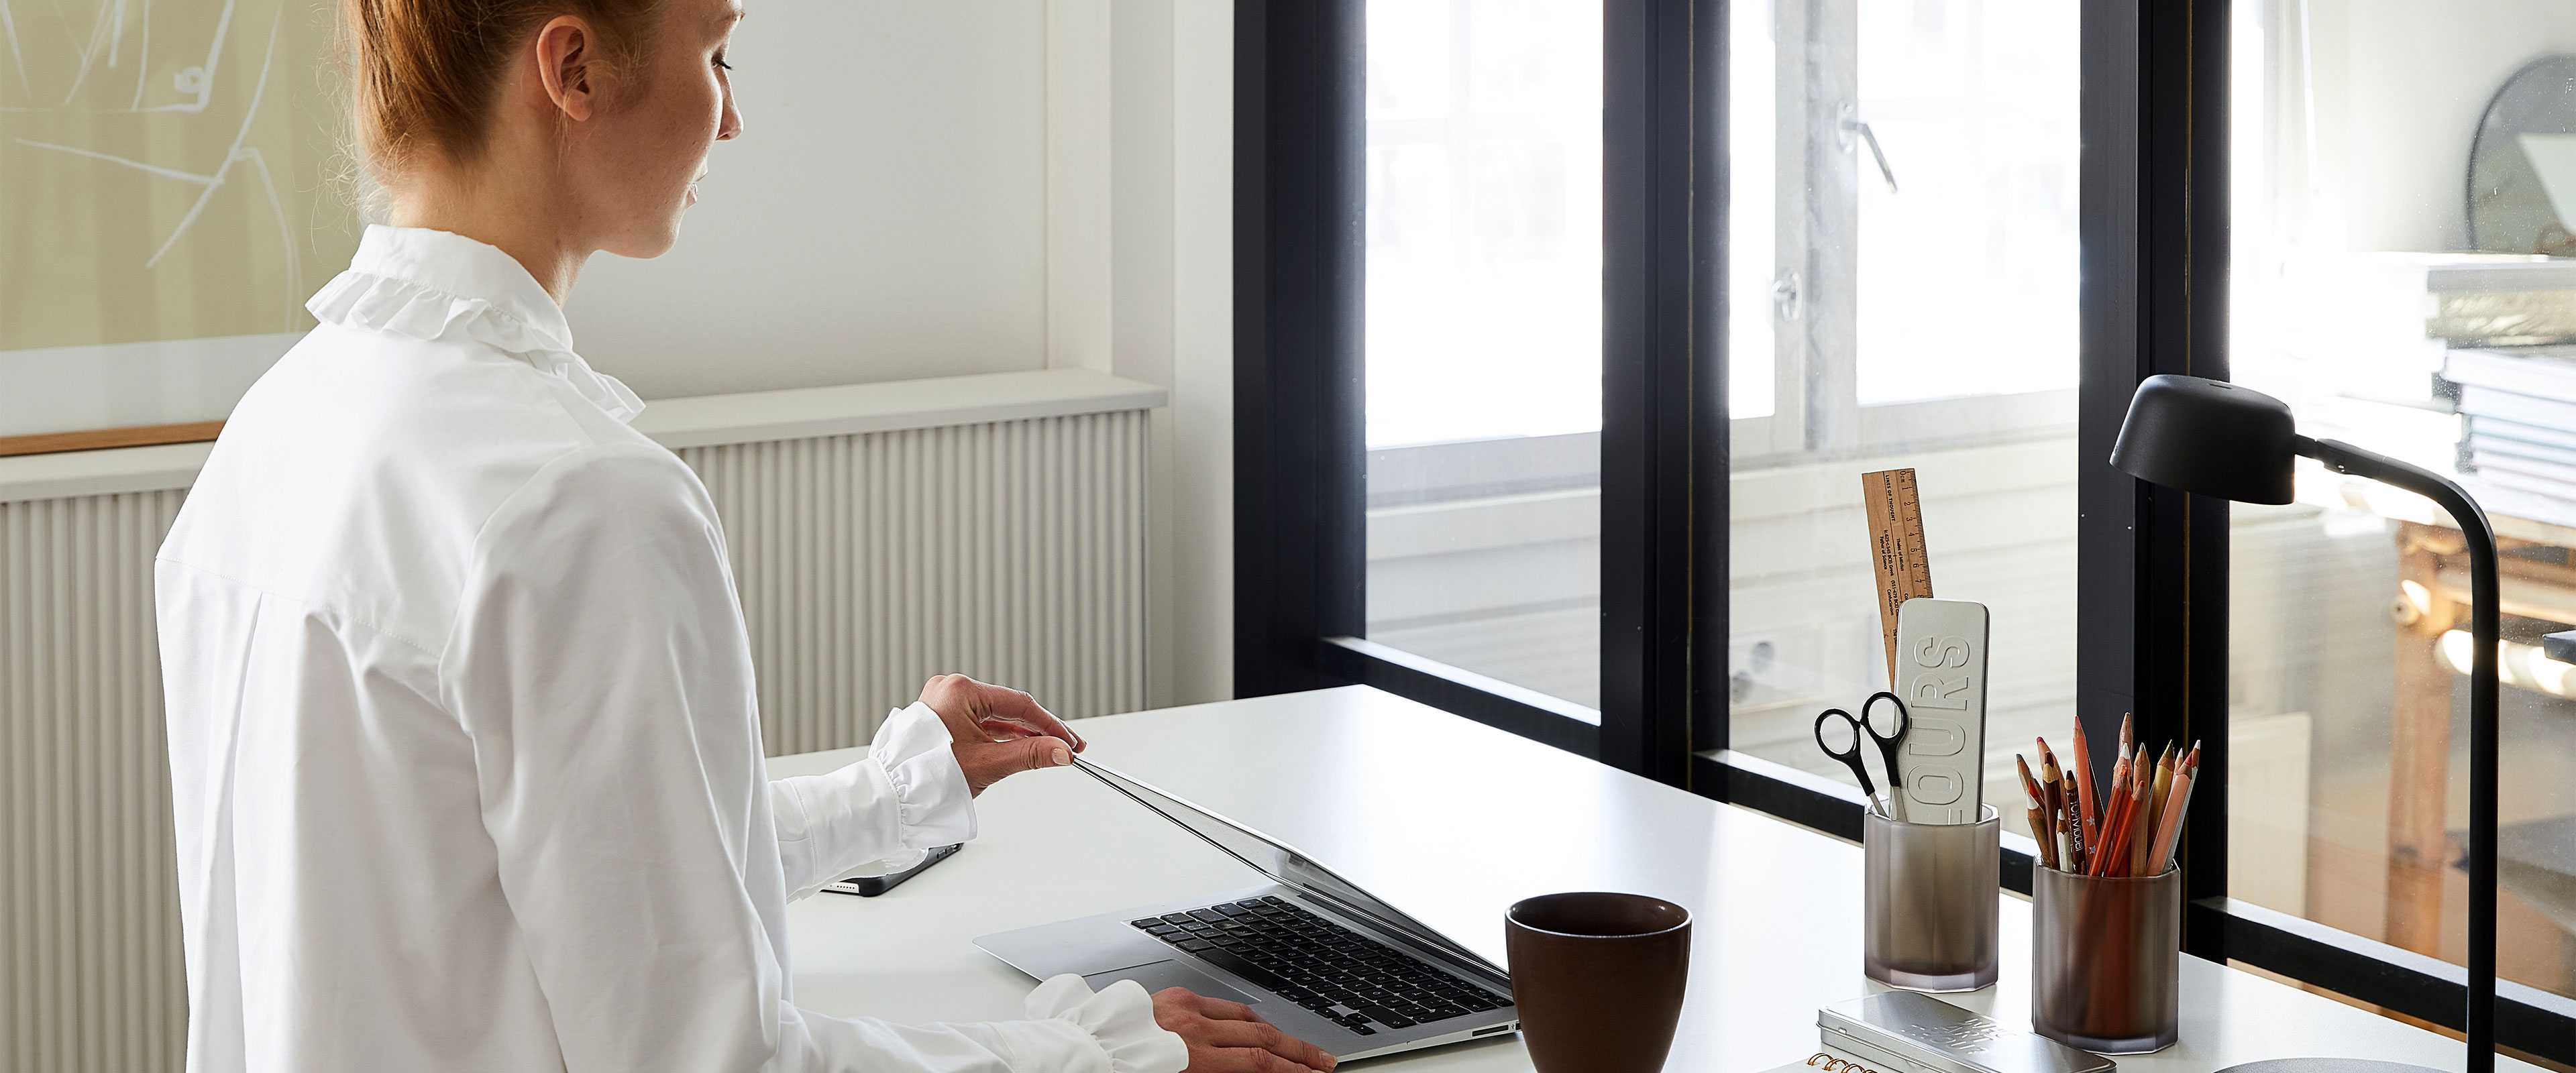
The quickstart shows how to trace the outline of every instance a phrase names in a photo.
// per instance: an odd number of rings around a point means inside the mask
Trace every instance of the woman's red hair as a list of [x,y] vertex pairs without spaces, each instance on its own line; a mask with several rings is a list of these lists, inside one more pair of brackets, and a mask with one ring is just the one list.
[[592,42],[602,52],[593,62],[616,66],[642,38],[658,0],[341,0],[344,55],[349,63],[358,150],[380,179],[390,181],[426,148],[457,162],[472,161],[484,146],[491,104],[504,66],[529,35],[557,15],[581,16],[603,40]]

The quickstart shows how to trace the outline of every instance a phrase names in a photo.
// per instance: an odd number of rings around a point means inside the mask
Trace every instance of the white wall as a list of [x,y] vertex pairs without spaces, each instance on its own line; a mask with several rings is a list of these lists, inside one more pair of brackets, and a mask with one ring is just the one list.
[[713,151],[709,173],[675,250],[653,261],[594,258],[567,309],[585,358],[652,398],[1034,369],[1045,366],[1046,268],[1046,3],[1042,0],[785,0],[751,4],[729,53],[744,136]]
[[1148,700],[1182,704],[1231,697],[1232,7],[1230,0],[804,0],[752,8],[732,47],[745,137],[717,149],[679,248],[657,261],[595,260],[570,312],[585,356],[649,398],[1051,367],[1094,369],[1170,388],[1172,404],[1152,419]]
[[1233,642],[1233,253],[1233,4],[1228,0],[1185,0],[1176,7],[1174,23],[1174,365],[1172,382],[1174,463],[1172,493],[1163,500],[1175,512],[1171,562],[1177,589],[1171,622],[1178,633],[1172,700],[1183,703],[1232,697]]
[[[2331,233],[2314,236],[2330,249],[2427,251],[2464,249],[2463,193],[2470,145],[2488,100],[2514,70],[2547,54],[2576,52],[2576,5],[2555,0],[2305,0],[2314,69],[2313,101],[2316,117],[2313,144],[2280,148],[2312,153],[2309,179],[2325,228],[2340,228],[2348,244],[2335,245]],[[2274,0],[2280,43],[2294,44],[2301,0]],[[2281,138],[2297,139],[2295,121],[2285,123]],[[2296,55],[2283,68],[2295,73]]]
[[1232,4],[1227,0],[1048,0],[1049,365],[1097,369],[1170,388],[1172,404],[1154,418],[1148,614],[1154,640],[1147,691],[1156,704],[1190,703],[1232,696],[1232,320]]

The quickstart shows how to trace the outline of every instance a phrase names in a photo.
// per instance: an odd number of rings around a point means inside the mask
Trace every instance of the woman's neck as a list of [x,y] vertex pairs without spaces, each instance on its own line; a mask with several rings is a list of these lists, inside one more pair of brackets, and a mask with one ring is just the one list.
[[517,260],[560,307],[564,302],[590,252],[571,239],[567,214],[542,193],[548,184],[510,181],[461,169],[434,167],[416,170],[395,196],[389,224],[445,231],[492,245]]

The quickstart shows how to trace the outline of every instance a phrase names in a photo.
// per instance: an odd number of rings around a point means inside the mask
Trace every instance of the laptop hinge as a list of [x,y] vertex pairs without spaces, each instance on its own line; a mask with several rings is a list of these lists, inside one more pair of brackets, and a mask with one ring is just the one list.
[[1335,895],[1316,884],[1305,882],[1296,874],[1299,861],[1293,860],[1289,863],[1289,884],[1300,893],[1408,941],[1422,952],[1432,955],[1453,967],[1467,971],[1499,986],[1509,987],[1509,974],[1481,957],[1422,925],[1408,921],[1392,920]]

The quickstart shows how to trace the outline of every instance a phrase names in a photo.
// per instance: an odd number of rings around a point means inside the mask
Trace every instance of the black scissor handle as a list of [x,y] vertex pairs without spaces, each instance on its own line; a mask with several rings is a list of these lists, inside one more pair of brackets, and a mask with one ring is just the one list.
[[[1852,773],[1865,795],[1875,797],[1877,790],[1861,757],[1861,745],[1865,732],[1861,722],[1842,709],[1827,709],[1817,716],[1813,730],[1817,745],[1828,757],[1845,765]],[[1836,750],[1825,741],[1821,730],[1827,721],[1839,717],[1847,727],[1852,738],[1852,744],[1846,749]],[[1887,750],[1882,744],[1882,753]]]
[[[1860,726],[1866,729],[1868,734],[1884,746],[1890,746],[1900,743],[1910,731],[1910,711],[1897,695],[1888,691],[1880,691],[1871,695],[1861,707]],[[1895,708],[1895,727],[1892,733],[1879,734],[1874,722],[1874,711],[1882,699]]]
[[[1813,724],[1813,734],[1818,748],[1829,757],[1849,761],[1857,758],[1865,732],[1862,721],[1853,717],[1850,712],[1837,708],[1830,708],[1820,713]],[[1838,717],[1846,724],[1852,737],[1852,743],[1848,748],[1839,750],[1831,746],[1823,737],[1822,729],[1828,720]]]

